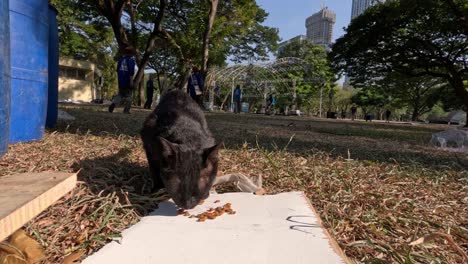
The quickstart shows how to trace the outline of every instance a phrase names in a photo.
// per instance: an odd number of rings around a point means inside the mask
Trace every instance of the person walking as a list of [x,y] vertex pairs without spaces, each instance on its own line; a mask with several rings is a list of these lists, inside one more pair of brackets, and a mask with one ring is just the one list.
[[234,91],[233,98],[234,104],[235,102],[235,113],[240,113],[241,107],[242,92],[240,88],[240,85],[237,85]]
[[151,106],[153,101],[154,89],[155,89],[154,84],[152,79],[151,78],[147,81],[146,86],[146,95],[147,99],[144,106],[145,109],[151,109]]
[[391,115],[391,112],[388,108],[385,113],[386,118],[386,122],[389,123]]
[[266,114],[273,115],[275,114],[275,111],[276,99],[274,95],[275,94],[270,94],[268,99],[267,102],[267,108],[265,112]]
[[351,119],[354,121],[356,117],[357,109],[356,105],[352,105],[351,110]]
[[345,119],[346,117],[346,113],[345,109],[342,109],[341,114],[341,119]]
[[192,73],[188,79],[187,88],[187,92],[192,98],[194,100],[199,104],[199,106],[203,108],[202,102],[202,98],[204,89],[204,83],[203,78],[199,70],[196,66],[192,66]]
[[133,78],[135,71],[135,50],[131,46],[127,46],[122,53],[123,54],[118,61],[117,65],[118,87],[118,94],[112,98],[112,102],[108,109],[109,112],[112,113],[117,105],[124,105],[123,113],[130,114],[130,110],[132,102],[133,89],[134,87],[133,82]]

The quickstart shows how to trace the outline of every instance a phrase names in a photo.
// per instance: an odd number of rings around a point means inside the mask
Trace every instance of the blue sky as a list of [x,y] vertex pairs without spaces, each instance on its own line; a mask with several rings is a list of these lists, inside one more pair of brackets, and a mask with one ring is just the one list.
[[346,27],[350,21],[352,0],[289,0],[285,1],[273,0],[257,0],[258,5],[260,6],[270,14],[264,24],[271,27],[279,28],[279,34],[282,40],[282,41],[287,40],[298,35],[305,35],[306,31],[305,26],[305,19],[312,14],[317,12],[321,9],[322,5],[326,5],[331,10],[336,13],[337,18],[333,32],[333,38],[334,40],[344,34],[343,27]]

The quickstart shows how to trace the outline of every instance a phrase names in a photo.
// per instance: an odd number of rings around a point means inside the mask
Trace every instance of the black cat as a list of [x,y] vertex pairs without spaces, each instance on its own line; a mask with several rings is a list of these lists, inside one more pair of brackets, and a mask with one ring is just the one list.
[[217,174],[219,145],[216,145],[215,140],[210,132],[204,115],[200,107],[185,93],[179,90],[169,92],[162,97],[157,107],[145,120],[141,135],[151,172],[154,179],[154,191],[161,188],[165,188],[171,197],[178,206],[187,209],[195,207],[202,199],[206,199],[209,195],[209,191]]

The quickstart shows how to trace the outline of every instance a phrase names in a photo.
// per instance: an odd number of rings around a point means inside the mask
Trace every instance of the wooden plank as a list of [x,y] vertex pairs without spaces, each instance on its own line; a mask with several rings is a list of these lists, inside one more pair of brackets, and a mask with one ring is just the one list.
[[75,187],[77,180],[77,174],[60,172],[45,172],[41,173],[28,173],[4,176],[0,177],[0,242],[4,240],[18,229],[31,220]]

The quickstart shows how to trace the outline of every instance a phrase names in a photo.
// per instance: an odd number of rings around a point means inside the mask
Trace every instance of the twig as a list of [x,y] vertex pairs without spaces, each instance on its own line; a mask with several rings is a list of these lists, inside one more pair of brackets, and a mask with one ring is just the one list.
[[468,260],[468,255],[453,239],[451,235],[443,233],[437,232],[436,232],[423,237],[422,237],[417,240],[414,241],[409,244],[410,246],[419,245],[421,244],[430,242],[436,239],[437,237],[441,237],[447,241],[454,249],[462,255],[465,260]]
[[238,189],[242,192],[255,192],[262,188],[262,180],[261,176],[257,176],[255,184],[248,176],[240,173],[234,173],[232,174],[228,174],[216,177],[215,181],[213,185],[218,185],[223,183],[234,182],[235,182]]

